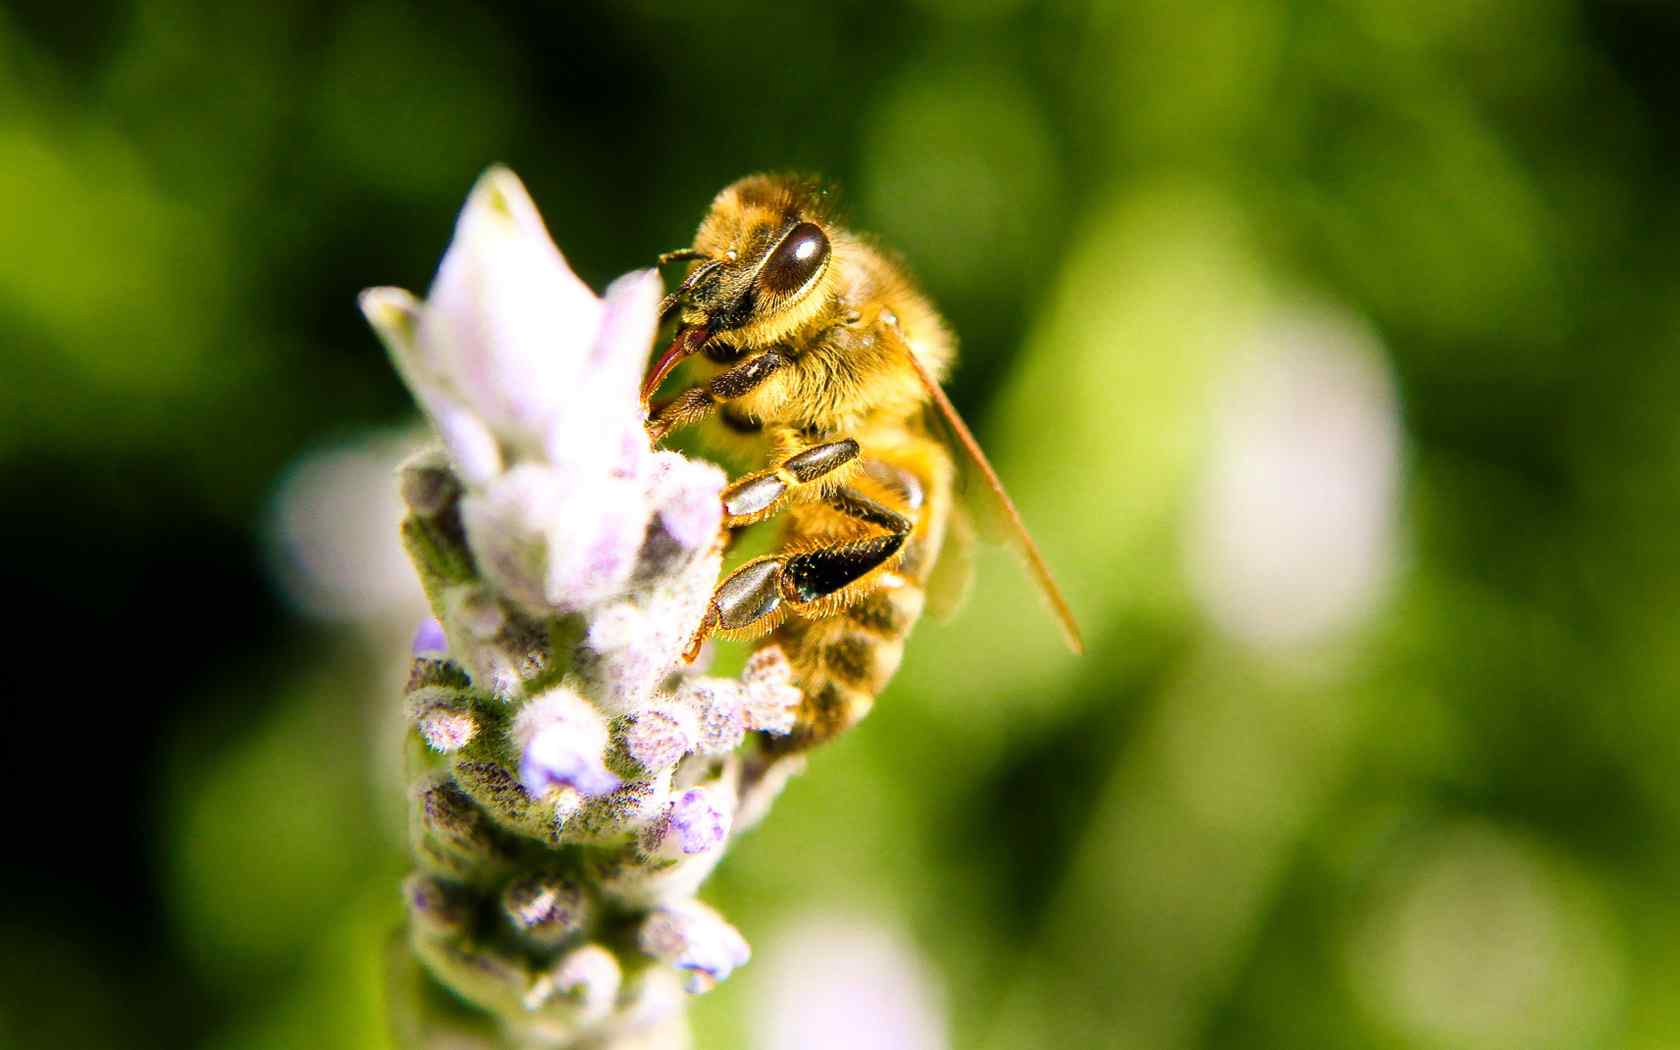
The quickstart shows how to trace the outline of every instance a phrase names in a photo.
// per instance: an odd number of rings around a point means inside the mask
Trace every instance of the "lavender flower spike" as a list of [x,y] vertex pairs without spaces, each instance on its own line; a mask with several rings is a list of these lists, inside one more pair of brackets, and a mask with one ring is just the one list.
[[760,752],[759,738],[788,732],[799,697],[777,652],[761,652],[739,679],[706,678],[680,659],[719,574],[722,472],[647,443],[638,386],[651,349],[662,285],[653,270],[626,274],[599,299],[570,270],[516,177],[493,168],[475,185],[425,302],[395,288],[365,291],[360,304],[442,443],[402,467],[403,540],[436,618],[417,635],[406,698],[412,845],[417,867],[403,893],[410,917],[405,951],[393,964],[393,1013],[404,1045],[670,1050],[688,1045],[681,1004],[746,962],[750,952],[739,932],[693,896],[739,830],[757,818],[800,762]]

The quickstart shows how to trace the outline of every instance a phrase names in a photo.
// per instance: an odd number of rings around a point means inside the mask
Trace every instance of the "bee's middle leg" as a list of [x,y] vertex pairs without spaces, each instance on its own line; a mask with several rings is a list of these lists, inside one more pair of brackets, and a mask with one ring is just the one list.
[[791,554],[783,552],[754,559],[739,567],[717,586],[685,657],[692,660],[707,637],[716,632],[745,630],[783,612],[808,613],[829,604],[842,604],[869,575],[885,568],[901,553],[914,525],[910,519],[853,491],[844,489],[828,498],[831,506],[871,528],[870,533]]
[[772,467],[742,476],[731,483],[721,492],[726,526],[738,527],[762,520],[776,513],[801,487],[815,483],[835,480],[833,473],[857,461],[860,449],[858,442],[849,437],[808,447],[787,457]]

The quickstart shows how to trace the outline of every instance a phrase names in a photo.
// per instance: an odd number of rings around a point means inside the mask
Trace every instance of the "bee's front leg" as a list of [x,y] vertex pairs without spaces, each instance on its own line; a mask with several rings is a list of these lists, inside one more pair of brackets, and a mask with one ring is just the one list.
[[721,403],[744,396],[761,384],[780,368],[790,363],[791,359],[781,350],[773,347],[713,376],[709,381],[689,388],[654,410],[646,425],[650,440],[656,444],[672,431],[701,421]]

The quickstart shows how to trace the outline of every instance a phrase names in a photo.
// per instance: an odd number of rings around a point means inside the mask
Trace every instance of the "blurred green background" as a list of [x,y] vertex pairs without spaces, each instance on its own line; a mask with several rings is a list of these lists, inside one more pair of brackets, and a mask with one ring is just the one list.
[[380,973],[404,862],[394,713],[416,598],[393,551],[390,465],[412,436],[414,412],[353,304],[363,285],[426,286],[472,179],[493,160],[521,173],[574,267],[595,286],[685,241],[717,188],[757,168],[809,168],[839,180],[851,218],[902,251],[963,340],[952,394],[977,425],[1084,619],[1091,653],[1069,659],[1007,556],[988,553],[963,614],[918,628],[901,675],[863,727],[820,755],[705,891],[758,948],[753,964],[693,1007],[700,1047],[885,1047],[1666,1047],[1680,1043],[1680,551],[1680,194],[1680,14],[1670,3],[1539,0],[1117,0],[667,3],[256,5],[8,2],[0,17],[0,568],[13,609],[0,945],[0,1045],[24,1047],[380,1047]]

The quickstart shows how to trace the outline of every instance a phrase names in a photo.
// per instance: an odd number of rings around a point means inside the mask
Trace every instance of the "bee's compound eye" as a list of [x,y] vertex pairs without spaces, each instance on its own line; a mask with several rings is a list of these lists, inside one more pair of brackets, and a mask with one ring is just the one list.
[[821,229],[810,222],[801,222],[788,233],[766,261],[759,274],[759,282],[765,291],[779,295],[792,293],[804,286],[824,265],[830,253],[829,241]]

